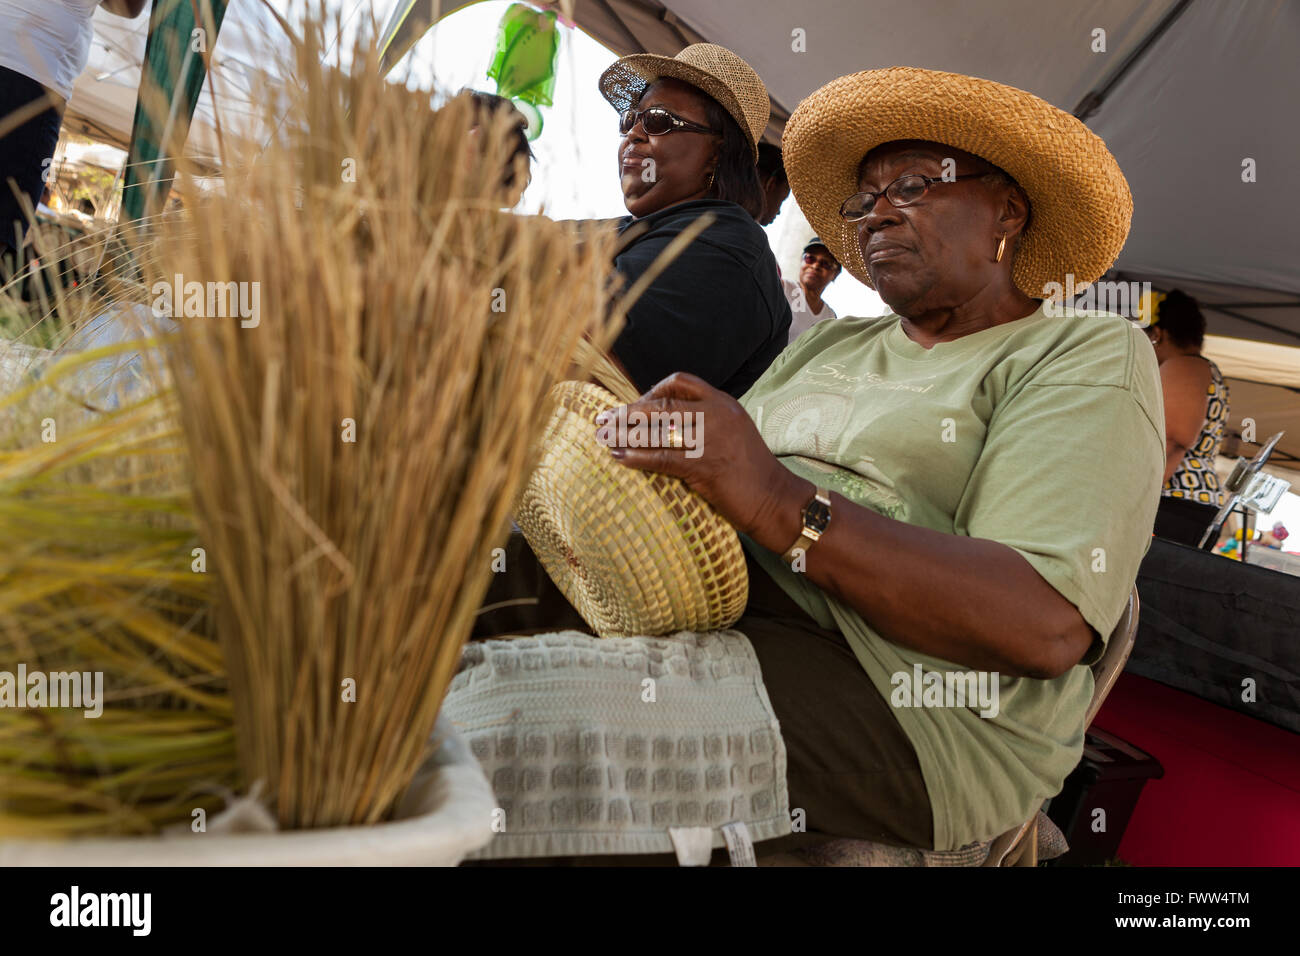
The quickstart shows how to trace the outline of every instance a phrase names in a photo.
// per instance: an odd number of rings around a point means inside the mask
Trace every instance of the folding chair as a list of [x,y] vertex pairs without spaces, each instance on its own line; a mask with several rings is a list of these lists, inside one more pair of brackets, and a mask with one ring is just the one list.
[[[1133,647],[1138,624],[1139,596],[1135,583],[1123,613],[1106,644],[1106,649],[1101,659],[1092,666],[1095,687],[1085,718],[1085,731],[1091,724],[1124,667]],[[1039,817],[1043,815],[1040,809],[1032,818],[1017,828],[994,839],[984,866],[1037,866],[1038,835]]]

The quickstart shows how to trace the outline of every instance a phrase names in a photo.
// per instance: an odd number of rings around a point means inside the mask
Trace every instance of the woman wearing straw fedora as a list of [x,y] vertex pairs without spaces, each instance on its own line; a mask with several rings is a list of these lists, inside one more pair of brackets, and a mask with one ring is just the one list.
[[621,58],[600,79],[601,94],[619,111],[619,172],[628,215],[617,224],[629,239],[614,263],[629,284],[643,274],[672,240],[704,214],[714,221],[669,265],[632,308],[612,351],[631,380],[644,390],[674,371],[687,370],[735,397],[742,395],[785,347],[791,317],[774,256],[756,219],[762,212],[763,197],[756,170],[757,144],[769,120],[770,102],[764,85],[747,63],[723,47],[701,43],[687,47],[675,57],[642,54]]
[[1120,617],[1150,537],[1165,455],[1158,367],[1140,332],[1119,316],[1101,313],[1064,315],[1046,299],[1072,275],[1076,286],[1097,280],[1121,251],[1133,208],[1126,181],[1104,143],[1079,121],[1027,92],[980,79],[906,67],[840,77],[803,100],[787,124],[782,147],[793,193],[817,233],[848,271],[877,290],[894,314],[818,324],[784,352],[739,402],[690,375],[670,376],[631,407],[702,414],[705,427],[702,455],[688,457],[675,447],[610,449],[627,466],[679,476],[741,531],[751,565],[750,605],[735,627],[752,641],[788,750],[789,805],[805,809],[808,832],[948,851],[992,838],[1029,818],[1060,787],[1080,756],[1094,663]]

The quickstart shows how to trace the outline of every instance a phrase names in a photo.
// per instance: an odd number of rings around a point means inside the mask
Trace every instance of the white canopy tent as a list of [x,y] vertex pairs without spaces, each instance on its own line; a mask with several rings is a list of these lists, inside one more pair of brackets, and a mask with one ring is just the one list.
[[[197,106],[187,142],[187,155],[204,165],[215,166],[220,155],[219,135],[253,135],[255,79],[263,70],[279,76],[291,75],[288,44],[280,26],[261,0],[231,0],[217,42],[209,50],[218,96],[214,104],[212,77],[207,80]],[[65,114],[65,127],[125,149],[129,145],[149,25],[148,14],[129,20],[98,9],[92,18],[95,34],[88,65],[77,80]],[[327,9],[351,12],[358,7],[356,0],[332,0]],[[271,5],[287,13],[295,4],[295,0],[278,0]]]

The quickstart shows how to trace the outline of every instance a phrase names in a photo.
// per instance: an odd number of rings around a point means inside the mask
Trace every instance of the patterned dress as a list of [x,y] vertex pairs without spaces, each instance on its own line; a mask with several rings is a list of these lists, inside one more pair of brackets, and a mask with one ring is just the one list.
[[1217,508],[1222,505],[1221,483],[1214,466],[1229,413],[1229,396],[1227,387],[1217,366],[1206,358],[1211,370],[1211,382],[1208,387],[1208,401],[1205,421],[1195,443],[1185,454],[1179,466],[1163,487],[1161,496],[1204,504]]

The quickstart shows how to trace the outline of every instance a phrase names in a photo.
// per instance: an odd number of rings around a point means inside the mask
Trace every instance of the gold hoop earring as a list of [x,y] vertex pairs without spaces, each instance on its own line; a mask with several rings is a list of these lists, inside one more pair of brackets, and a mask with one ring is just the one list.
[[710,170],[710,174],[708,183],[706,186],[706,191],[710,191],[713,189],[716,173],[716,166]]
[[995,261],[1000,262],[1004,253],[1006,242],[1006,235],[1004,234],[1001,238],[997,251]]

